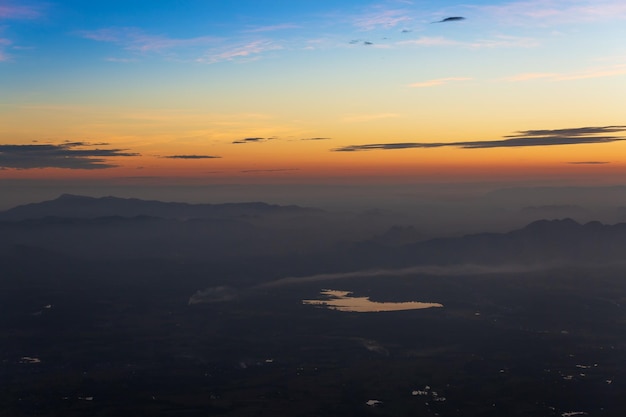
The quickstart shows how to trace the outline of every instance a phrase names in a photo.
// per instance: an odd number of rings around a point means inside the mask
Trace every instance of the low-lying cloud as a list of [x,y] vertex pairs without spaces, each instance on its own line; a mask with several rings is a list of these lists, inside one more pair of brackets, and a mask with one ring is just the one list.
[[211,287],[197,291],[189,298],[189,305],[207,303],[213,303],[231,301],[240,297],[253,295],[255,291],[286,286],[343,279],[379,278],[404,276],[421,274],[425,275],[448,276],[493,274],[522,273],[544,270],[550,266],[544,265],[502,265],[498,266],[466,264],[462,265],[444,266],[430,265],[418,266],[396,269],[379,269],[321,274],[299,277],[288,277],[264,283],[244,289],[236,289],[232,287],[224,286]]
[[254,288],[265,288],[314,282],[342,279],[364,278],[398,276],[421,274],[446,276],[455,275],[473,275],[497,273],[516,273],[536,271],[545,268],[536,266],[507,265],[499,266],[475,265],[468,265],[439,266],[433,265],[419,266],[397,269],[384,269],[366,270],[336,273],[320,274],[302,277],[287,277],[259,285]]

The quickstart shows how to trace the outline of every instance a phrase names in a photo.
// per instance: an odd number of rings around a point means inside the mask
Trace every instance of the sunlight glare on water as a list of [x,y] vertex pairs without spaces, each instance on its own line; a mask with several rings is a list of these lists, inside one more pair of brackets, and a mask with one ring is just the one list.
[[303,304],[316,306],[340,311],[353,312],[378,312],[395,311],[412,310],[439,307],[443,307],[441,303],[419,302],[375,302],[370,300],[369,297],[352,297],[350,291],[344,291],[325,289],[320,292],[324,299],[320,300],[303,300]]

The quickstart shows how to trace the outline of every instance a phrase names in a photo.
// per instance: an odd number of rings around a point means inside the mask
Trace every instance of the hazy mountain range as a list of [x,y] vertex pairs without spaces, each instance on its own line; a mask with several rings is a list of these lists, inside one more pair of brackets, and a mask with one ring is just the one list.
[[409,225],[393,225],[383,232],[363,236],[372,217],[354,215],[352,224],[342,223],[342,217],[330,212],[295,206],[279,206],[262,203],[208,204],[169,203],[110,197],[98,198],[64,195],[55,200],[15,207],[0,214],[0,244],[6,250],[17,247],[30,247],[66,256],[96,259],[177,259],[210,262],[240,261],[269,257],[303,273],[357,270],[369,268],[390,268],[423,265],[482,264],[594,263],[621,262],[626,252],[626,224],[604,225],[598,222],[582,224],[570,219],[535,221],[522,228],[504,233],[483,233],[454,237],[421,240],[419,232]]

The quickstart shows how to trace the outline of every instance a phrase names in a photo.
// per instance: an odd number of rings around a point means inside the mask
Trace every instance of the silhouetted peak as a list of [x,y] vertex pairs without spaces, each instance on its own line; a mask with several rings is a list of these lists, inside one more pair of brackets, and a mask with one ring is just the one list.
[[570,218],[566,218],[562,219],[546,220],[544,219],[533,222],[526,226],[523,230],[536,231],[557,231],[570,230],[582,227],[581,224]]
[[601,228],[605,225],[598,221],[591,221],[587,223],[583,226],[586,228],[600,229]]
[[81,201],[91,200],[95,200],[95,198],[93,197],[85,196],[70,194],[62,194],[55,200],[58,201],[63,201],[68,202],[80,200]]
[[296,206],[281,206],[259,202],[208,204],[193,204],[178,202],[165,202],[132,198],[121,198],[112,196],[100,197],[93,197],[68,194],[62,194],[57,199],[37,203],[33,203],[15,207],[4,212],[0,213],[0,220],[22,220],[32,218],[43,218],[51,216],[70,218],[92,218],[112,216],[133,217],[144,215],[155,217],[184,219],[195,218],[230,218],[253,217],[261,215],[307,213],[320,210],[303,208]]

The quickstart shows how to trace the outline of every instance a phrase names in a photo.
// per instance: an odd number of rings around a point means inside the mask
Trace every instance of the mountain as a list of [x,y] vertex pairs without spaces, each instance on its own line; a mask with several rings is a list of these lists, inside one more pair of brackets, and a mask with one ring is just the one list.
[[98,198],[68,194],[64,194],[54,200],[18,206],[0,213],[0,220],[12,221],[50,217],[81,218],[94,218],[111,216],[134,217],[143,215],[157,217],[174,219],[205,218],[228,218],[265,215],[283,214],[299,214],[319,212],[321,210],[291,206],[285,206],[273,205],[259,202],[215,204],[193,204],[174,202],[151,201],[136,199],[128,199],[109,196]]
[[526,264],[533,264],[547,262],[599,262],[622,261],[626,252],[626,224],[604,225],[598,222],[582,224],[567,218],[559,220],[540,220],[529,224],[523,228],[506,233],[485,233],[469,235],[459,238],[435,239],[406,246],[403,249],[404,256],[419,264],[428,263],[442,264],[467,263],[495,264],[512,262]]
[[154,258],[198,259],[204,261],[227,260],[275,255],[296,251],[309,251],[336,240],[338,235],[348,233],[334,220],[331,225],[325,211],[295,206],[283,206],[260,203],[198,204],[172,203],[111,197],[95,198],[65,194],[54,200],[15,207],[0,214],[0,251],[17,245],[40,248],[72,256],[109,259]]
[[507,206],[516,205],[521,207],[530,206],[543,206],[547,205],[558,206],[575,205],[584,200],[589,206],[601,206],[605,205],[611,207],[621,204],[626,204],[626,186],[607,186],[603,187],[583,186],[556,187],[550,186],[544,186],[542,187],[517,187],[500,189],[488,192],[482,196],[482,200],[490,205],[503,206]]
[[454,265],[465,264],[498,265],[510,264],[533,265],[550,263],[575,264],[586,263],[590,264],[623,262],[626,251],[626,222],[608,226],[597,222],[581,224],[571,219],[541,220],[533,222],[522,228],[505,233],[481,233],[449,238],[437,238],[399,246],[382,243],[379,237],[344,247],[337,251],[330,264],[343,264],[343,270],[406,267],[420,265]]
[[522,228],[504,233],[481,233],[455,237],[422,240],[419,233],[411,226],[393,226],[385,233],[367,231],[367,221],[353,220],[359,216],[337,217],[324,211],[293,206],[278,206],[261,203],[227,204],[185,204],[110,197],[98,198],[64,195],[55,200],[17,207],[0,214],[0,250],[7,252],[17,246],[40,249],[68,256],[114,259],[154,259],[161,258],[197,260],[204,262],[269,262],[270,258],[285,268],[285,275],[295,270],[316,273],[425,265],[479,264],[602,263],[621,262],[626,252],[626,223],[608,225],[597,222],[579,223],[571,219],[535,221]]

